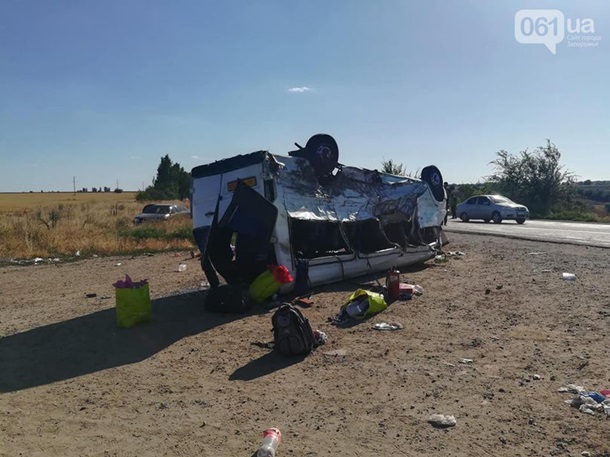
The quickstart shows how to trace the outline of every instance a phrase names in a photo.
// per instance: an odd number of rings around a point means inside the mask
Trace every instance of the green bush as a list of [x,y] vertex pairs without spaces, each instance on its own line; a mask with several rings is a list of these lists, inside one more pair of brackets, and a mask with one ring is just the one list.
[[178,229],[166,234],[166,239],[171,240],[188,240],[195,243],[193,233],[191,227],[182,227]]
[[598,219],[596,215],[592,213],[575,211],[566,210],[562,211],[552,212],[547,215],[543,217],[543,219],[556,220],[564,220],[586,222],[598,222]]

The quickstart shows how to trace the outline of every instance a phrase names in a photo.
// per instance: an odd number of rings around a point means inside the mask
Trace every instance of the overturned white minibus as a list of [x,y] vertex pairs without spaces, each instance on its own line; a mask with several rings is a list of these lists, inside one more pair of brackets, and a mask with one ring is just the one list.
[[435,166],[423,168],[420,179],[392,175],[372,170],[343,165],[338,162],[338,146],[330,135],[319,134],[311,137],[306,146],[282,156],[263,151],[240,155],[193,168],[191,201],[194,237],[201,252],[202,267],[212,288],[219,284],[218,273],[228,284],[248,284],[271,264],[285,265],[297,281],[312,286],[328,283],[425,261],[435,256],[442,239],[442,224],[446,209],[442,175]]

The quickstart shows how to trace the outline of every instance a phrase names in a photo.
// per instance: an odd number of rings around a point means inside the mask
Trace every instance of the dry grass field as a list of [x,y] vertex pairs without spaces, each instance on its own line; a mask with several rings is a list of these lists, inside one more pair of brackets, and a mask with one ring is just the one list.
[[0,193],[0,213],[34,210],[43,207],[71,204],[116,203],[122,204],[135,203],[135,192],[124,192],[120,193],[108,192],[90,192],[84,193],[80,192],[76,193],[70,192],[34,192],[30,193]]
[[140,212],[145,203],[135,201],[135,193],[58,193],[22,193],[0,194],[0,260],[5,262],[11,259],[24,259],[74,256],[77,251],[82,255],[110,255],[178,249],[193,248],[190,218],[185,218],[136,226],[132,222],[134,216]]

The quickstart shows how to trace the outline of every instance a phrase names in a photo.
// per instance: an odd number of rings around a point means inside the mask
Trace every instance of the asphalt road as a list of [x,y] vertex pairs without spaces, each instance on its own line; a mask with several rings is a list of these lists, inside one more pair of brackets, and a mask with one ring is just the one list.
[[454,232],[463,233],[475,233],[551,242],[575,244],[610,248],[610,224],[567,222],[532,220],[528,220],[522,226],[513,221],[505,221],[500,224],[488,223],[480,221],[472,221],[465,223],[458,219],[449,219],[446,229],[448,233]]

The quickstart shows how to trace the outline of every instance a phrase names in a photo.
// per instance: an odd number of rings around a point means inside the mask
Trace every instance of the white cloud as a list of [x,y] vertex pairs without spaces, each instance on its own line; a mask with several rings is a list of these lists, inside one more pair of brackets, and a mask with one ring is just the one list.
[[201,158],[197,155],[191,155],[191,157],[190,155],[191,159],[197,160]]
[[138,159],[141,157],[134,155],[130,156],[129,158],[133,160],[134,159]]
[[288,92],[295,93],[302,93],[310,91],[314,90],[313,89],[309,87],[305,86],[300,86],[302,87],[293,87],[288,89]]

